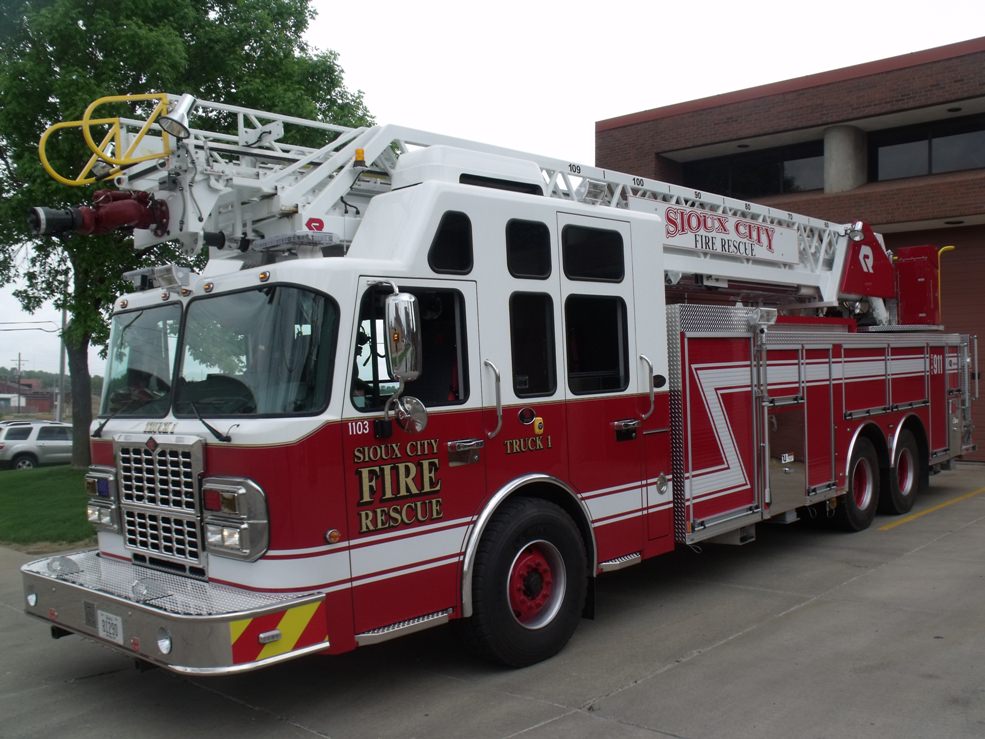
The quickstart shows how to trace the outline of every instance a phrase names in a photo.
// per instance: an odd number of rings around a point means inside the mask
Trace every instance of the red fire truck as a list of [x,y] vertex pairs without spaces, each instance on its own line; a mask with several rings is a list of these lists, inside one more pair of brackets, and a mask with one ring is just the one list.
[[[640,177],[397,127],[351,129],[182,96],[145,95],[99,99],[80,120],[55,124],[40,140],[44,167],[67,186],[107,182],[88,207],[32,210],[35,233],[132,231],[136,248],[176,240],[190,257],[208,249],[209,262],[200,274],[169,264],[129,274],[135,290],[115,303],[101,412],[91,428],[93,465],[87,474],[88,516],[99,534],[97,549],[38,560],[23,566],[27,613],[51,623],[54,635],[77,633],[179,673],[229,674],[313,653],[336,654],[455,620],[478,651],[509,665],[527,665],[557,653],[592,606],[596,577],[697,542],[746,543],[760,524],[823,515],[854,531],[868,528],[877,510],[904,514],[932,475],[972,448],[970,404],[978,395],[975,339],[943,331],[939,308],[939,249],[925,245],[890,252],[867,224],[838,225]],[[92,154],[76,176],[62,175],[46,155],[49,138],[81,132]],[[132,118],[96,117],[101,105],[138,105]]]

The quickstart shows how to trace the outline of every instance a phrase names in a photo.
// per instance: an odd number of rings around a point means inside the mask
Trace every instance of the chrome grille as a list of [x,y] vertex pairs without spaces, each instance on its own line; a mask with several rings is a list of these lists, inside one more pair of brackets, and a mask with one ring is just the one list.
[[192,459],[192,449],[166,448],[160,444],[154,451],[145,447],[121,447],[119,451],[120,493],[124,503],[136,503],[192,511],[196,510],[196,473]]
[[126,549],[148,555],[147,561],[162,560],[197,566],[202,562],[202,528],[200,519],[198,488],[204,465],[204,444],[199,437],[174,435],[160,436],[125,434],[116,437],[114,442],[118,473],[118,487],[122,512],[123,537]]
[[135,550],[173,559],[191,562],[199,562],[201,553],[199,524],[197,518],[188,518],[137,510],[124,510],[124,523],[125,541],[128,548]]

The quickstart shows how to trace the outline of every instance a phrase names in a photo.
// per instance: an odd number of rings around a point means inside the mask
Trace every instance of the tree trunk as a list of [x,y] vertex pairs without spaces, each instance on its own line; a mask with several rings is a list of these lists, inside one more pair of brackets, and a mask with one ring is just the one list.
[[89,343],[87,338],[80,346],[75,346],[72,342],[66,341],[65,346],[68,359],[72,400],[72,421],[73,435],[72,466],[81,469],[88,468],[91,462],[89,440],[89,435],[92,418],[91,381],[88,365],[88,353]]

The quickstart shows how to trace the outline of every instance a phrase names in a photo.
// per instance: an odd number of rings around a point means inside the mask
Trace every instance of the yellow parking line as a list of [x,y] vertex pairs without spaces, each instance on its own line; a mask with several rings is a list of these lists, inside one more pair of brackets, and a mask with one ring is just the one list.
[[985,487],[983,487],[932,507],[919,513],[911,514],[879,528],[880,531],[887,531],[925,516],[947,507],[958,503],[981,494],[985,493]]

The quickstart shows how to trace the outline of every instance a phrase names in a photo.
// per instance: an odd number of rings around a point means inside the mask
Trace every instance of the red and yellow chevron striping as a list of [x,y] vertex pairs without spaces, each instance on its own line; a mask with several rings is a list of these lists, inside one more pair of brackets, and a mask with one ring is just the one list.
[[[325,617],[325,601],[317,601],[257,617],[233,621],[229,623],[233,663],[238,664],[263,660],[315,644],[328,641]],[[267,643],[261,643],[260,636],[279,630],[279,637]]]

